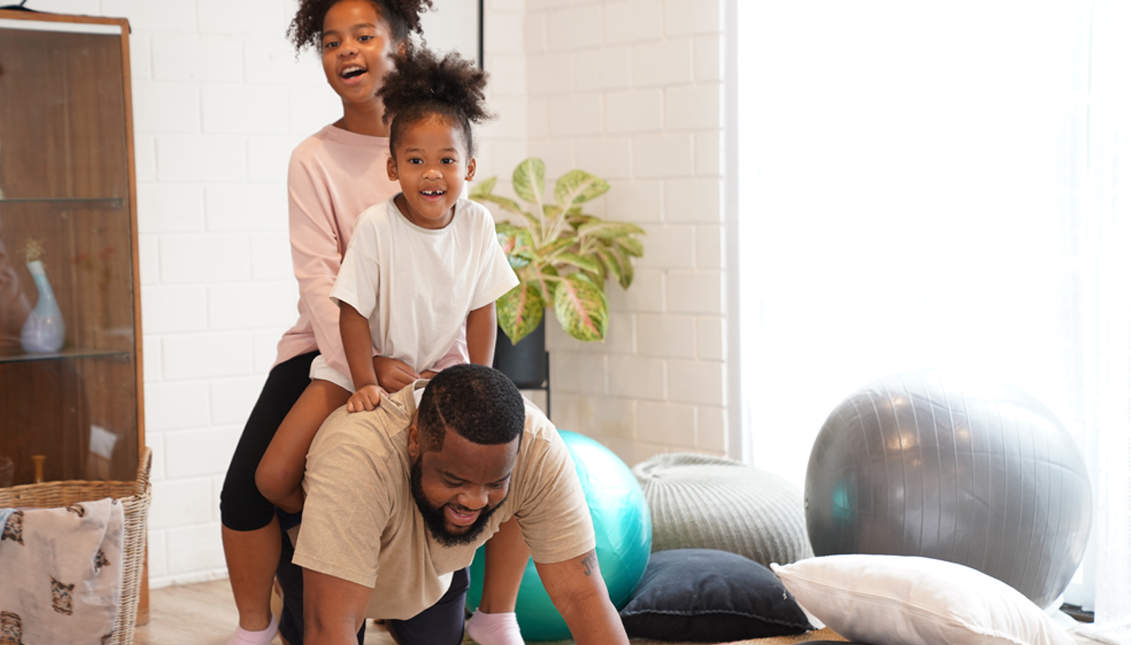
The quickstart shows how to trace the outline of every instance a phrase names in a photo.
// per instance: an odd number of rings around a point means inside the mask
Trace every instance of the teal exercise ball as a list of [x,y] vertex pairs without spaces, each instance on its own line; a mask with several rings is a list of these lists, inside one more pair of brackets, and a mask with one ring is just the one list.
[[[609,592],[610,599],[618,611],[628,603],[646,568],[651,548],[652,534],[650,512],[641,487],[627,465],[608,449],[593,439],[568,431],[558,430],[574,461],[577,474],[588,504],[596,538],[596,551],[601,573]],[[571,636],[564,620],[554,606],[543,586],[534,563],[529,560],[517,598],[516,609],[517,619],[524,639],[532,641],[564,640]],[[470,570],[471,582],[466,601],[469,609],[474,610],[481,599],[485,552],[482,546],[477,552]]]

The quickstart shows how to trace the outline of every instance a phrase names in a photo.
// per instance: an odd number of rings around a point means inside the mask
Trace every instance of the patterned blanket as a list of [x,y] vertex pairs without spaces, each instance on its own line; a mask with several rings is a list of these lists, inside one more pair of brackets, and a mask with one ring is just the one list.
[[118,609],[122,582],[122,552],[124,532],[124,512],[119,500],[107,499],[85,502],[64,508],[42,509],[0,509],[0,645],[100,645],[110,642]]

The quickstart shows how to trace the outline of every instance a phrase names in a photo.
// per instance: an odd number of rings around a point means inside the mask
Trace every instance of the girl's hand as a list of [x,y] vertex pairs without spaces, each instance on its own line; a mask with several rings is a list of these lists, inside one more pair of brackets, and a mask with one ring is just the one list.
[[405,363],[397,359],[382,357],[374,357],[373,361],[378,383],[386,392],[395,392],[399,391],[422,377]]
[[361,387],[351,395],[347,403],[347,412],[354,413],[364,411],[371,411],[380,405],[381,397],[385,392],[382,388],[377,385],[370,384]]

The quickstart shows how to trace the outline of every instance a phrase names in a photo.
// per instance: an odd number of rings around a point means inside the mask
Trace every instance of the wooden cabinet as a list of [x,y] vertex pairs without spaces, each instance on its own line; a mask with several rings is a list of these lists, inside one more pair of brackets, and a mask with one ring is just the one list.
[[[130,480],[135,476],[144,444],[137,232],[128,40],[129,26],[126,20],[0,10],[0,353],[0,463],[7,456],[14,463],[13,485],[33,482],[33,456],[42,455],[44,479]],[[61,314],[64,330],[60,349],[28,348],[28,319],[43,293],[27,263],[38,257]]]

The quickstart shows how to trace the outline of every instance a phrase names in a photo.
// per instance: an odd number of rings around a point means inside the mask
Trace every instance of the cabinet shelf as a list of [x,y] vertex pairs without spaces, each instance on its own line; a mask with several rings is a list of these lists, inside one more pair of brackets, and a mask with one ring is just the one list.
[[[49,481],[92,478],[127,480],[134,476],[144,450],[143,393],[136,208],[129,63],[128,23],[124,20],[0,10],[0,215],[0,453],[19,465],[12,482],[18,485],[32,481],[31,455],[46,455],[44,478]],[[40,258],[67,331],[61,352],[25,354],[20,345],[23,324],[43,293],[25,264],[33,253]],[[118,437],[106,456],[91,450],[90,427],[103,427]]]
[[[0,219],[0,454],[15,463],[12,485],[30,484],[36,477],[33,457],[44,456],[42,480],[131,480],[136,474],[145,450],[137,212],[128,21],[120,19],[0,10]],[[41,260],[66,331],[61,352],[24,354],[20,340],[25,321],[45,292],[25,264],[33,256]],[[140,623],[148,612],[143,581],[138,611]]]
[[109,210],[123,210],[126,206],[126,199],[110,196],[109,198],[0,198],[0,206],[7,204],[29,204],[49,206],[57,210],[74,209]]
[[52,361],[91,358],[113,358],[126,363],[132,359],[132,353],[127,351],[80,348],[68,348],[56,353],[30,353],[0,356],[0,364],[39,361]]

